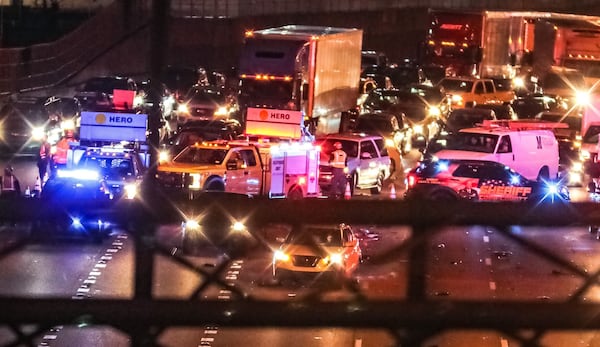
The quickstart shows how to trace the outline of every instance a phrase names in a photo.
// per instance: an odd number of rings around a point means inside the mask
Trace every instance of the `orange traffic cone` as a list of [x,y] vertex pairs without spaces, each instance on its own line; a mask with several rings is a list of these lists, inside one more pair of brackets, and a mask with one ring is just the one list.
[[392,183],[391,185],[390,194],[390,199],[395,199],[397,198],[396,193],[395,184]]
[[351,198],[351,191],[350,184],[348,181],[345,189],[344,198],[346,200],[350,200]]

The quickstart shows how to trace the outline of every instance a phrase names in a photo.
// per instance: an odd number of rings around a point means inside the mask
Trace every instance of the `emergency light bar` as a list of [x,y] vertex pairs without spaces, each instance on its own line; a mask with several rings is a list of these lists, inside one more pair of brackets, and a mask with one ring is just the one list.
[[568,128],[568,125],[566,123],[545,121],[541,120],[537,121],[531,120],[484,120],[481,126],[488,128],[506,128],[512,130],[531,130],[540,129],[538,130],[549,129]]

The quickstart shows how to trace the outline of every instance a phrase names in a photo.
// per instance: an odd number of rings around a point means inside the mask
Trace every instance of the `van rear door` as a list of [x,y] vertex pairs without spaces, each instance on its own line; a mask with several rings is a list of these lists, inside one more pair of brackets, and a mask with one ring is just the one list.
[[514,167],[515,165],[515,154],[513,151],[513,144],[509,135],[504,135],[500,137],[496,151],[496,161],[506,165],[516,170]]

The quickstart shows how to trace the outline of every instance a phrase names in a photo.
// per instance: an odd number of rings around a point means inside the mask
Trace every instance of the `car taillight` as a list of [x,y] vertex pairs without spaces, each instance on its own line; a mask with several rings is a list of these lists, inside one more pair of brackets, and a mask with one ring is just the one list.
[[412,188],[416,183],[417,179],[415,175],[411,174],[410,173],[407,177],[407,184],[408,188]]

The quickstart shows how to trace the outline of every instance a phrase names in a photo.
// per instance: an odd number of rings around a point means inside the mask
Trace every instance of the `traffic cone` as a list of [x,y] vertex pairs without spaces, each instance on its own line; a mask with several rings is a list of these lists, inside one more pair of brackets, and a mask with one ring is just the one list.
[[390,198],[392,199],[396,199],[397,197],[396,193],[395,184],[392,183],[391,185],[390,194]]
[[39,196],[39,193],[40,195],[42,189],[41,184],[40,177],[38,176],[37,175],[36,180],[34,187],[34,194],[35,196]]
[[344,198],[346,200],[350,200],[351,198],[351,191],[350,184],[348,181],[345,189]]

